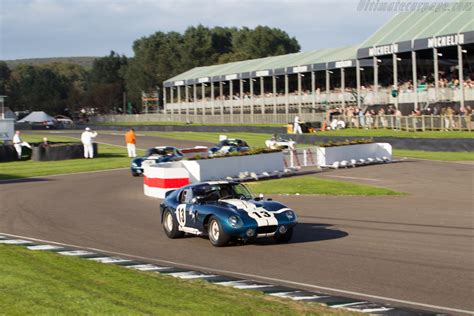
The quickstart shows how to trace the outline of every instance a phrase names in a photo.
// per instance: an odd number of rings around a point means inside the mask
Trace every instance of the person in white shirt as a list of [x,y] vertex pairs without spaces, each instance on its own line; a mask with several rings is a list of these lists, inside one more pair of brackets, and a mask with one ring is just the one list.
[[92,138],[94,138],[97,136],[97,132],[93,131],[93,133],[90,128],[86,127],[85,131],[81,134],[81,142],[83,143],[84,149],[84,156],[86,159],[89,158],[93,158],[93,147]]
[[15,135],[13,137],[13,141],[14,147],[18,155],[18,159],[21,159],[22,155],[22,148],[23,146],[27,147],[31,149],[31,147],[28,143],[21,140],[20,135],[20,131],[16,131]]
[[294,127],[293,132],[296,134],[302,134],[302,131],[300,123],[301,123],[298,116],[295,116],[294,123]]

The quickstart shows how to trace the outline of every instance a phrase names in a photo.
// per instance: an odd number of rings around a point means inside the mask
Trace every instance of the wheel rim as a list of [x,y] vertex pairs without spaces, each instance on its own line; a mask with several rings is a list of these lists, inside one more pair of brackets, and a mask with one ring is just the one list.
[[172,215],[168,212],[167,211],[165,218],[165,226],[166,230],[170,232],[171,231],[173,230],[173,220]]
[[217,241],[219,238],[220,232],[219,225],[218,225],[217,221],[213,220],[210,225],[209,235],[213,241]]

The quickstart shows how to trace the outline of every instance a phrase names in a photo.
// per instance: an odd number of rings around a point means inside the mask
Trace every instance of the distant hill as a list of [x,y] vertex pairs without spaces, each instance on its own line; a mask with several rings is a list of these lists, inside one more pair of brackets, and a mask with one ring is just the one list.
[[81,66],[87,69],[91,69],[94,61],[97,57],[54,57],[50,58],[39,58],[23,59],[9,60],[5,60],[9,68],[15,68],[16,66],[25,64],[35,66],[53,63],[56,62],[76,64]]

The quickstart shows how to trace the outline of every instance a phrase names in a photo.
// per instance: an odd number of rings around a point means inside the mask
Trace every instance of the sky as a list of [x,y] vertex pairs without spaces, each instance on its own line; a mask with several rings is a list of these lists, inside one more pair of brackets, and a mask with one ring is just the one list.
[[158,31],[174,31],[183,32],[188,26],[201,24],[208,27],[219,26],[255,27],[261,25],[280,28],[299,41],[303,51],[346,46],[360,43],[381,26],[395,13],[391,12],[365,12],[356,10],[360,0],[191,0],[4,0],[0,0],[0,60],[31,58],[83,56],[106,56],[111,50],[133,57],[132,45],[135,40]]

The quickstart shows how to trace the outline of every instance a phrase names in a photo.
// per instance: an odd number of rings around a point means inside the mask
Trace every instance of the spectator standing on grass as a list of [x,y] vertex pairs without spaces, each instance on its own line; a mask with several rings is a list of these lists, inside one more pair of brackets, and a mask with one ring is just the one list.
[[81,142],[83,143],[84,151],[84,158],[88,158],[92,159],[94,154],[93,147],[92,139],[96,137],[97,136],[97,132],[93,131],[88,127],[86,127],[84,132],[81,135]]
[[13,141],[14,147],[17,153],[19,159],[21,160],[22,154],[22,146],[27,147],[31,149],[31,146],[26,142],[22,141],[22,140],[20,136],[20,131],[16,131],[15,135],[13,137]]
[[294,134],[302,134],[301,123],[301,122],[298,116],[295,116],[294,123],[294,128],[293,130]]
[[128,153],[128,157],[133,158],[137,157],[136,156],[136,136],[135,132],[133,128],[130,128],[125,135],[125,139]]

